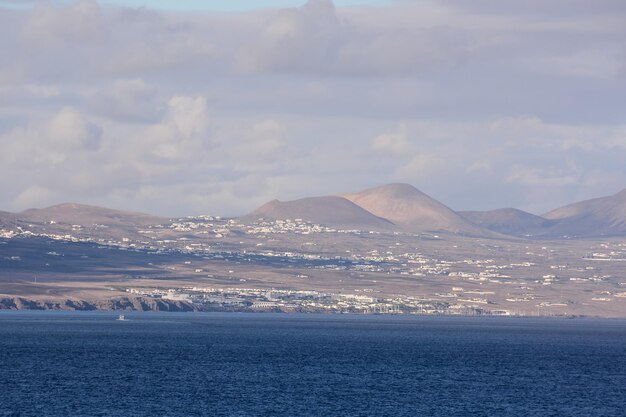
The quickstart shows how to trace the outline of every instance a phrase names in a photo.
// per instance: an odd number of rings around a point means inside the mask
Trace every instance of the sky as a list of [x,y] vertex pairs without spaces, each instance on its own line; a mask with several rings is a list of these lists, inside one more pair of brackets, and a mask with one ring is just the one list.
[[430,0],[186,1],[95,0],[63,1],[0,0],[0,210],[15,211],[70,201],[171,216],[200,214],[241,215],[272,199],[284,200],[354,191],[392,182],[407,182],[456,210],[483,210],[514,206],[538,214],[575,201],[612,194],[626,188],[626,3],[621,0],[486,1]]
[[[193,11],[210,12],[214,11],[225,12],[237,12],[273,8],[284,8],[301,6],[306,2],[299,0],[233,0],[229,1],[219,0],[105,0],[98,2],[102,5],[111,5],[132,8],[148,8],[156,10],[175,11]],[[0,0],[0,6],[16,9],[30,9],[38,4],[70,5],[76,1],[72,0],[50,0],[46,2],[39,0]],[[338,7],[364,6],[384,6],[392,4],[394,0],[335,0],[334,4]]]

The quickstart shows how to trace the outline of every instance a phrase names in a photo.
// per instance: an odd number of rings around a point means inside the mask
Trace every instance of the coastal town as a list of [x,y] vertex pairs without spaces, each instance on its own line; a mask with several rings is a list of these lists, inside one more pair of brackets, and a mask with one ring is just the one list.
[[[577,315],[596,308],[620,308],[626,301],[626,280],[622,267],[626,257],[626,241],[618,239],[598,241],[551,241],[479,239],[432,233],[408,233],[336,229],[301,220],[259,220],[245,225],[237,220],[206,215],[172,219],[167,222],[120,231],[105,225],[64,224],[51,220],[43,224],[21,223],[0,229],[0,243],[37,239],[65,242],[79,247],[90,247],[113,258],[121,251],[141,259],[126,276],[139,286],[121,286],[121,291],[135,296],[186,301],[205,310],[311,312],[382,314],[437,314],[529,316]],[[15,267],[27,260],[20,253],[0,258],[3,265]],[[61,250],[47,250],[45,256],[50,266],[66,256]],[[153,286],[150,278],[169,279],[169,287]]]
[[371,294],[372,290],[364,290],[362,294],[344,294],[322,293],[317,291],[240,288],[212,288],[191,287],[185,288],[151,289],[125,289],[128,293],[136,296],[166,300],[189,302],[197,306],[200,311],[257,311],[314,313],[397,314],[436,315],[511,315],[507,310],[491,310],[475,306],[477,300],[457,300],[453,302],[417,297],[376,298]]

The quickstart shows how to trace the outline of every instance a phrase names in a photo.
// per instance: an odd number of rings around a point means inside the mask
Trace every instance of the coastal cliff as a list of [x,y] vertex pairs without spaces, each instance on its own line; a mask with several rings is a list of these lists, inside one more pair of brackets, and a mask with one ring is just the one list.
[[114,311],[118,310],[123,311],[156,311],[185,312],[198,311],[197,307],[190,303],[182,301],[142,298],[124,297],[99,300],[74,300],[70,299],[62,300],[33,300],[20,297],[9,297],[5,298],[0,298],[0,310],[53,310],[76,311],[90,311],[97,310]]

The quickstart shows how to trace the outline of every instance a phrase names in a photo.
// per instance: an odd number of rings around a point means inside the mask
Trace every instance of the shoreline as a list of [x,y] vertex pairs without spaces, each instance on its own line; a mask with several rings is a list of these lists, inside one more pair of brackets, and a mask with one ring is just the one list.
[[182,313],[236,315],[269,315],[292,316],[321,316],[328,317],[332,316],[375,317],[457,318],[498,319],[560,319],[617,320],[626,320],[626,317],[617,316],[567,315],[526,315],[466,314],[446,314],[392,313],[365,313],[313,310],[302,309],[298,310],[271,309],[263,310],[248,308],[227,309],[223,308],[212,308],[183,301],[154,299],[138,297],[120,297],[108,299],[92,300],[83,300],[67,299],[63,300],[39,299],[31,299],[24,297],[2,297],[0,301],[0,313],[11,312],[45,312],[106,313]]

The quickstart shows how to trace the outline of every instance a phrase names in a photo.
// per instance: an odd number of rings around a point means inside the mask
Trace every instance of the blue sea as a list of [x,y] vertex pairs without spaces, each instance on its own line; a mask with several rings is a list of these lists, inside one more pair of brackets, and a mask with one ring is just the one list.
[[626,321],[579,319],[509,319],[339,315],[128,313],[126,321],[117,321],[114,313],[0,312],[0,416],[586,416],[626,416]]

